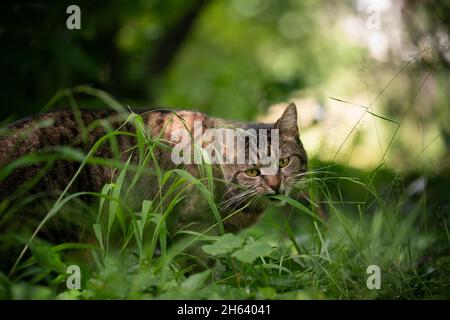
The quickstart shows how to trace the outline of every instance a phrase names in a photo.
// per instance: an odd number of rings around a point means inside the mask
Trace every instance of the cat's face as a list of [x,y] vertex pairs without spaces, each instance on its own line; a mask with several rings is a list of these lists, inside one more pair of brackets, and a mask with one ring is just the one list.
[[[268,196],[280,194],[288,195],[292,189],[293,185],[298,182],[306,171],[307,165],[307,156],[299,137],[299,133],[297,125],[297,111],[294,104],[290,104],[277,122],[273,124],[250,126],[246,129],[250,128],[259,129],[279,129],[279,160],[275,171],[265,175],[265,170],[258,164],[253,165],[247,164],[231,164],[223,165],[222,169],[227,183],[224,202],[227,208],[237,209],[246,206],[250,211],[255,210],[257,211],[262,209],[263,203]],[[281,204],[281,202],[274,200],[274,204]]]

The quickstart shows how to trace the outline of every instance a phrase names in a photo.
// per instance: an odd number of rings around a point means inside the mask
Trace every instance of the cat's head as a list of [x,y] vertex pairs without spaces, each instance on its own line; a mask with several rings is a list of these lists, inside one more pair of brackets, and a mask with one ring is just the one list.
[[[274,170],[268,174],[265,174],[264,166],[260,165],[259,161],[255,164],[226,164],[222,166],[225,181],[227,182],[224,202],[227,208],[241,208],[245,206],[251,210],[261,210],[264,206],[265,201],[271,196],[279,194],[289,195],[292,189],[293,185],[299,181],[307,169],[307,156],[299,136],[299,131],[297,125],[297,110],[295,104],[291,103],[285,110],[282,116],[274,124],[259,124],[249,125],[242,129],[254,129],[258,131],[260,129],[278,129],[279,140],[279,156]],[[249,152],[247,143],[245,153]],[[269,138],[269,147],[273,143]],[[282,202],[273,201],[275,205]]]

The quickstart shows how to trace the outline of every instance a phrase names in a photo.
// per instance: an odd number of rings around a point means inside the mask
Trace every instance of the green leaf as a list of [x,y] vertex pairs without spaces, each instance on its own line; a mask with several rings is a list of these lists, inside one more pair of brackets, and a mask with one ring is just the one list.
[[94,224],[93,223],[93,228],[96,239],[99,245],[101,250],[103,251],[104,249],[103,239],[101,225],[98,223]]
[[61,300],[78,300],[82,297],[81,295],[82,293],[78,290],[69,290],[63,292],[56,297],[56,299]]
[[256,259],[259,257],[266,256],[270,253],[273,249],[268,243],[260,241],[256,241],[248,244],[243,248],[234,252],[232,256],[239,260],[240,261],[246,263],[251,263]]
[[200,289],[204,284],[211,274],[211,270],[207,270],[200,273],[194,274],[190,276],[185,280],[183,282],[181,285],[181,288],[188,291],[192,291]]
[[66,267],[64,263],[63,263],[59,254],[51,249],[49,246],[43,245],[37,245],[32,247],[32,251],[39,265],[47,271],[53,271],[57,272],[61,274],[66,272]]
[[212,255],[221,255],[229,253],[233,251],[242,245],[244,239],[238,236],[229,233],[220,237],[215,243],[207,245],[203,245],[202,248],[205,253]]

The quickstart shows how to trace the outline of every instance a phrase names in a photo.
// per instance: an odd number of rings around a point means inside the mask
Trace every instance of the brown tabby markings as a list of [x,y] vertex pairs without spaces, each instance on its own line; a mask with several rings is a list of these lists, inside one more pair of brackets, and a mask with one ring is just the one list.
[[[280,119],[274,124],[246,124],[210,118],[200,112],[186,111],[177,112],[178,117],[167,111],[153,111],[141,115],[153,138],[159,136],[173,145],[177,141],[171,141],[171,132],[181,128],[193,131],[194,121],[202,121],[203,130],[229,124],[245,128],[278,128],[280,132],[280,155],[291,159],[290,164],[273,176],[247,177],[244,172],[250,165],[224,165],[214,168],[215,178],[224,179],[227,183],[218,186],[216,195],[218,202],[225,202],[232,205],[223,207],[222,217],[244,206],[253,197],[281,193],[288,194],[292,185],[306,168],[306,155],[298,135],[296,106],[291,104]],[[44,151],[56,146],[67,145],[88,152],[97,140],[107,133],[103,126],[97,126],[88,133],[87,139],[82,139],[79,123],[72,111],[56,111],[20,121],[10,126],[8,135],[0,137],[0,169],[27,154]],[[50,171],[44,176],[32,192],[61,190],[65,188],[79,167],[79,162],[57,160]],[[96,165],[92,165],[85,168],[70,191],[98,191],[106,183],[115,177],[113,169]],[[212,217],[205,218],[208,208],[200,195],[192,191],[191,196],[182,206],[183,210],[173,225],[174,229],[181,228],[188,223],[197,222],[201,225],[213,223]],[[42,166],[34,164],[26,167],[17,168],[4,180],[0,182],[0,201],[6,199],[17,189],[38,174]],[[248,209],[234,215],[224,222],[225,230],[234,232],[247,227],[255,223],[265,207],[262,202],[258,201]],[[107,111],[82,111],[81,120],[86,128],[100,120],[108,120],[115,129],[123,124],[127,116]],[[121,155],[121,161],[126,161],[131,153],[126,151],[136,144],[135,137],[116,135]],[[174,168],[169,151],[156,148],[156,156],[164,170]],[[109,158],[113,156],[109,143],[107,143],[95,155],[99,157]],[[145,186],[149,187],[148,199],[157,191],[150,188],[155,182],[145,180]],[[196,165],[187,165],[186,169],[195,176],[199,176]],[[119,130],[135,133],[135,129],[130,123]],[[254,194],[238,202],[243,192],[254,190]],[[52,121],[52,125],[42,125],[43,121]],[[137,155],[135,151],[132,161],[137,162]]]

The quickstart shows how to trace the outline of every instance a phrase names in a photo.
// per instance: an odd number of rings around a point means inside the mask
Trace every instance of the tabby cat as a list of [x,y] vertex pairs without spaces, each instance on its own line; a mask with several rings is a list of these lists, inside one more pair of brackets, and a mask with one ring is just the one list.
[[[138,153],[134,147],[137,143],[135,125],[132,121],[124,122],[129,115],[108,111],[84,111],[79,112],[65,111],[56,111],[21,120],[7,127],[7,131],[0,139],[0,169],[9,168],[7,177],[0,176],[0,202],[3,207],[15,204],[10,202],[10,197],[19,190],[27,189],[27,193],[57,195],[69,184],[81,163],[70,159],[54,159],[49,170],[45,174],[41,174],[44,165],[35,162],[28,166],[23,155],[36,155],[49,154],[59,146],[69,146],[87,154],[96,142],[108,132],[107,128],[129,134],[119,134],[115,136],[121,163],[131,159],[131,163],[139,163]],[[219,204],[220,213],[226,232],[236,232],[255,223],[269,202],[268,197],[277,194],[290,194],[293,185],[304,175],[308,158],[300,140],[297,124],[297,110],[295,104],[290,104],[276,123],[269,124],[259,123],[255,124],[234,122],[210,117],[196,111],[182,111],[152,110],[141,114],[143,122],[150,138],[158,139],[171,148],[174,144],[171,133],[181,128],[192,130],[195,122],[201,122],[203,129],[229,125],[243,129],[279,129],[279,166],[273,175],[263,175],[257,164],[213,164],[213,175],[218,182],[214,190],[215,201]],[[177,230],[189,224],[205,226],[214,222],[213,216],[203,196],[193,188],[179,206],[180,212],[173,220],[170,226],[172,230]],[[97,164],[86,166],[71,185],[69,192],[86,191],[99,191],[105,183],[113,181],[117,175],[117,170],[109,166]],[[158,183],[154,175],[149,177],[143,177],[139,187],[141,198],[151,199],[159,192]],[[170,148],[157,147],[154,151],[156,160],[164,171],[177,167],[171,159]],[[114,143],[106,142],[95,153],[95,158],[114,158]],[[200,178],[199,166],[194,164],[181,166],[195,177]]]

